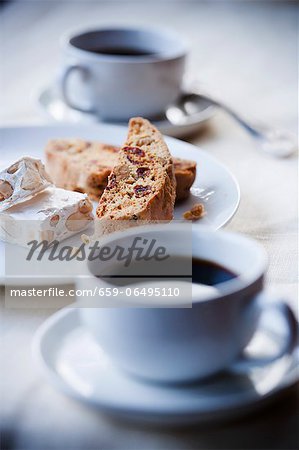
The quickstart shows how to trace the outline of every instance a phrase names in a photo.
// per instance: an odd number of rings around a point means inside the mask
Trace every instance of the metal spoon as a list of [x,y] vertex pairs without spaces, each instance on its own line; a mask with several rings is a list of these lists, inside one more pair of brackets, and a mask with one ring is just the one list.
[[265,127],[260,127],[254,126],[226,105],[218,101],[208,97],[194,93],[183,93],[176,103],[168,107],[166,114],[168,121],[175,125],[184,125],[196,122],[202,114],[203,104],[204,102],[205,107],[212,106],[217,106],[226,112],[236,120],[260,145],[261,149],[270,154],[277,157],[289,157],[297,151],[298,147],[295,135],[288,131],[272,129]]

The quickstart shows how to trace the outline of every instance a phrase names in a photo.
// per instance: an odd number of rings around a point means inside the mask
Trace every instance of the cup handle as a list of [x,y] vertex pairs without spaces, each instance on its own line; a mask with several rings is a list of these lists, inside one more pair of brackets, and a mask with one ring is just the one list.
[[276,354],[268,357],[258,357],[248,356],[243,353],[230,367],[229,370],[235,373],[247,373],[249,369],[253,368],[262,367],[271,363],[279,359],[284,355],[292,353],[298,342],[298,323],[292,310],[286,302],[280,300],[268,299],[268,296],[264,293],[256,295],[256,301],[255,306],[258,308],[260,315],[267,313],[268,310],[273,310],[284,320],[286,327],[286,334]]
[[72,73],[76,72],[80,73],[83,80],[87,80],[90,76],[90,72],[86,67],[79,65],[71,65],[66,67],[63,72],[60,79],[62,96],[66,104],[71,108],[84,113],[94,113],[95,111],[93,107],[86,108],[76,104],[72,101],[69,95],[68,90],[68,82],[69,78]]

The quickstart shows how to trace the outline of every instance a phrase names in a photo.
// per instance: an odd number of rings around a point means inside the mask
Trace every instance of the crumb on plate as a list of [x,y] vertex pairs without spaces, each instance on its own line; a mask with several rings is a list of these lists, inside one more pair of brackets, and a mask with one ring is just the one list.
[[201,219],[206,213],[205,210],[204,205],[201,203],[197,203],[191,208],[192,209],[187,211],[183,214],[183,218],[187,220],[193,220],[193,221]]

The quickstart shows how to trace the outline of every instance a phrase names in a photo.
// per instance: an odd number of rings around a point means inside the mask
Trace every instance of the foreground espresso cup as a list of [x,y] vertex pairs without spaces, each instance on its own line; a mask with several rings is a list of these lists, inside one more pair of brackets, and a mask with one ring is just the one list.
[[[195,290],[192,296],[192,304],[185,307],[177,306],[155,307],[154,299],[152,307],[143,307],[140,299],[134,298],[130,307],[122,306],[122,300],[126,305],[126,300],[120,294],[116,307],[97,307],[97,300],[94,301],[94,307],[84,307],[84,301],[80,305],[80,315],[82,322],[115,365],[127,372],[142,379],[158,382],[185,382],[201,379],[226,369],[245,373],[250,367],[266,365],[285,354],[291,352],[296,344],[297,334],[297,323],[292,311],[286,303],[277,299],[269,299],[267,294],[263,291],[263,279],[267,264],[265,253],[261,246],[254,241],[237,234],[220,231],[215,232],[201,227],[192,227],[192,247],[193,257],[219,264],[235,274],[235,278],[220,284],[203,296]],[[268,314],[270,309],[285,325],[285,333],[277,353],[268,357],[246,357],[244,351],[256,332],[261,315]],[[185,228],[158,226],[140,227],[112,235],[105,240],[112,248],[129,246],[135,236],[140,236],[155,239],[163,238],[166,245],[174,251],[178,251],[178,257],[184,257],[184,247],[177,245],[182,239]],[[91,278],[78,280],[77,288],[84,289],[105,288],[112,285],[96,276]],[[108,262],[97,262],[98,275],[105,270]],[[94,274],[94,265],[91,269]]]
[[103,29],[87,31],[64,37],[62,42],[64,62],[61,79],[62,95],[67,105],[79,111],[96,114],[103,119],[116,120],[125,120],[135,115],[154,117],[163,113],[168,105],[177,99],[180,93],[187,51],[186,45],[182,39],[172,32],[141,29]]

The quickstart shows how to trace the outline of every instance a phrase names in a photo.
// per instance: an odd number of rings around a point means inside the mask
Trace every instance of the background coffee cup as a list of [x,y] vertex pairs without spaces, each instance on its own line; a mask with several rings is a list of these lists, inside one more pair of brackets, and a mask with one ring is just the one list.
[[[297,323],[292,311],[286,303],[276,299],[269,299],[267,294],[263,291],[263,279],[267,264],[265,252],[256,242],[240,235],[221,231],[214,232],[203,227],[193,227],[192,234],[193,256],[220,264],[235,273],[238,277],[217,286],[217,291],[208,296],[193,298],[192,308],[169,307],[165,308],[156,307],[148,308],[138,306],[138,297],[135,306],[121,308],[122,298],[118,298],[118,304],[114,308],[98,307],[96,299],[92,308],[81,306],[80,311],[81,320],[101,347],[118,367],[136,376],[156,382],[184,382],[206,377],[228,368],[240,372],[246,372],[250,367],[268,364],[276,359],[289,352],[295,347],[297,338]],[[244,350],[254,335],[261,315],[266,314],[270,309],[285,322],[285,331],[280,347],[275,355],[254,358],[244,356]],[[133,236],[151,237],[154,233],[165,234],[165,241],[171,242],[174,250],[186,229],[178,227],[157,226],[134,229],[112,236],[108,240],[112,246],[126,245],[125,241]],[[78,280],[79,289],[109,285],[95,277]]]
[[169,104],[176,100],[180,93],[187,51],[186,45],[183,39],[172,32],[147,29],[132,29],[112,28],[87,31],[74,34],[63,39],[62,43],[64,62],[61,78],[62,95],[67,105],[80,111],[96,114],[104,119],[115,120],[125,120],[135,115],[153,117],[161,114]]

